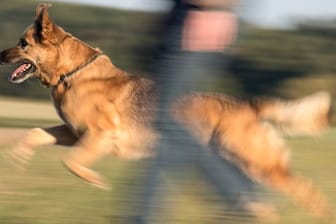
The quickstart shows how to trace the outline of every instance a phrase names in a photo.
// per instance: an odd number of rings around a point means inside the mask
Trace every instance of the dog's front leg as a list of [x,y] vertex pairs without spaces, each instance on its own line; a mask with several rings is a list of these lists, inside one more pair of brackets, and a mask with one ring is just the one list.
[[72,150],[66,156],[63,160],[66,167],[72,172],[76,175],[81,178],[85,181],[94,186],[103,189],[108,190],[109,188],[108,184],[106,184],[103,178],[97,173],[88,168],[104,156],[110,153],[112,148],[114,147],[114,139],[112,134],[107,132],[102,132],[88,131],[84,135],[80,140],[79,144]]
[[25,136],[14,146],[12,150],[5,154],[9,161],[18,167],[23,169],[23,165],[27,164],[30,160],[34,154],[34,148],[44,145],[56,144],[63,145],[73,145],[77,140],[77,139],[66,125],[58,125],[60,126],[55,126],[47,128],[36,128],[29,130]]

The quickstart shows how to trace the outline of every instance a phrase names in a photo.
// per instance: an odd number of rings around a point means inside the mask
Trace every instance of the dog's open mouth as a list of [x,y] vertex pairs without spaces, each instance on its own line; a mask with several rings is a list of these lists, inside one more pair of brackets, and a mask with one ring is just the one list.
[[36,70],[36,68],[31,62],[27,61],[22,61],[16,64],[16,68],[9,77],[9,81],[13,82],[14,83],[20,83],[31,77]]

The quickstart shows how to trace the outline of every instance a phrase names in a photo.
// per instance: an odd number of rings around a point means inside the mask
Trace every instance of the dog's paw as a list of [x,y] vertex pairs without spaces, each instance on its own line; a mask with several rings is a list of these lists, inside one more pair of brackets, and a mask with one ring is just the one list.
[[103,177],[97,173],[90,169],[80,164],[79,163],[69,159],[70,158],[65,158],[63,161],[64,164],[66,168],[77,176],[83,179],[83,180],[91,185],[104,190],[111,190],[111,189]]
[[11,149],[7,150],[4,151],[3,156],[7,161],[16,167],[21,170],[25,170],[30,161],[34,154],[34,152],[31,148],[18,144],[18,145]]
[[96,176],[90,180],[89,184],[95,187],[99,188],[103,190],[110,191],[112,188],[107,183],[100,175],[96,174]]
[[244,208],[253,216],[260,220],[264,221],[277,222],[279,219],[279,217],[275,207],[272,205],[266,203],[256,202],[247,202],[244,204]]

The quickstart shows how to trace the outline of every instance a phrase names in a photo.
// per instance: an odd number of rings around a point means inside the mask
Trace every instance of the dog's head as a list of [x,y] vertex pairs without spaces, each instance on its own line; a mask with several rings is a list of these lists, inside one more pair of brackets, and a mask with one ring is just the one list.
[[61,59],[64,55],[64,48],[67,47],[64,40],[71,36],[71,35],[67,33],[61,28],[51,21],[48,12],[48,8],[51,4],[40,3],[36,9],[36,16],[33,24],[29,26],[20,38],[17,45],[11,48],[4,50],[0,53],[0,64],[11,64],[15,65],[15,69],[9,76],[9,81],[16,83],[20,83],[31,77],[38,77],[44,85],[51,85],[57,83],[59,71],[62,71]]

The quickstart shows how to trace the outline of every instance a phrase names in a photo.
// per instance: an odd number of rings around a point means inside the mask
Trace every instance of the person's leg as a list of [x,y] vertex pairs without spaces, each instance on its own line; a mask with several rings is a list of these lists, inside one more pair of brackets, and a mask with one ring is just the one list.
[[246,192],[254,192],[254,183],[248,178],[237,168],[224,160],[214,159],[210,152],[202,146],[182,127],[170,118],[169,113],[169,108],[170,104],[179,97],[196,90],[204,78],[209,78],[203,76],[211,75],[212,69],[216,70],[215,66],[222,67],[218,63],[225,62],[212,54],[201,53],[199,54],[184,52],[176,52],[172,55],[165,55],[157,66],[160,68],[157,79],[158,89],[160,90],[159,115],[158,125],[162,138],[158,148],[159,152],[157,157],[149,171],[144,198],[145,202],[142,217],[145,221],[150,217],[154,206],[160,203],[164,194],[164,186],[161,182],[160,176],[173,168],[180,167],[182,172],[186,166],[192,167],[192,166],[201,168],[200,170],[204,175],[207,181],[214,185],[218,192],[225,200],[233,210],[247,211],[239,206],[246,201],[250,200],[255,201],[251,196],[246,197]]
[[150,223],[150,219],[154,213],[155,207],[162,202],[165,189],[165,185],[162,181],[162,176],[168,176],[168,178],[175,178],[173,173],[177,171],[184,172],[185,168],[193,166],[198,159],[196,154],[201,151],[196,149],[201,147],[194,138],[170,117],[169,112],[170,105],[177,97],[189,92],[194,84],[188,75],[192,64],[185,55],[173,49],[168,53],[162,54],[156,65],[155,79],[159,92],[159,100],[157,128],[161,134],[161,138],[157,148],[158,154],[151,165],[149,172],[145,181],[145,191],[143,195],[144,204],[140,216],[138,223]]

